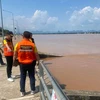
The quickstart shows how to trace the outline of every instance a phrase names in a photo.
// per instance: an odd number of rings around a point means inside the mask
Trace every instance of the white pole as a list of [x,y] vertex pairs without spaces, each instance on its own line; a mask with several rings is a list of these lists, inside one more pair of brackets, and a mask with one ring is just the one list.
[[2,4],[1,0],[0,1],[0,9],[1,15],[1,19],[2,31],[2,35],[4,41],[4,37],[3,24],[3,19],[2,8]]
[[15,35],[15,30],[14,19],[14,14],[12,12],[12,16],[13,24],[13,32]]
[[3,8],[3,11],[7,12],[12,14],[13,26],[13,32],[15,35],[15,30],[14,19],[14,15],[11,11],[5,10]]
[[14,19],[14,14],[12,12],[13,24],[13,32],[15,35],[15,30]]

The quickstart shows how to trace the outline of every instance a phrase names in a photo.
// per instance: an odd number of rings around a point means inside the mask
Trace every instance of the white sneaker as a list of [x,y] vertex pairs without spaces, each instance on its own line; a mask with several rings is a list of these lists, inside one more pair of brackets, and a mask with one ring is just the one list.
[[16,78],[16,76],[12,75],[11,74],[11,78]]
[[34,95],[36,92],[37,91],[31,91],[31,95]]
[[7,80],[11,82],[15,81],[12,79],[14,78],[8,78]]
[[22,98],[25,94],[25,92],[21,92],[21,96]]

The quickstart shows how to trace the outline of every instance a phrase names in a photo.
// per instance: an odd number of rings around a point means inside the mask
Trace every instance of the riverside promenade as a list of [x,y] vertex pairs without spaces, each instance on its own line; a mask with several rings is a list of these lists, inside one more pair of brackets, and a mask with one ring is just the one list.
[[[19,85],[20,79],[20,73],[19,66],[15,67],[13,67],[12,72],[12,74],[16,76],[16,79],[15,77],[14,82],[9,82],[7,79],[6,70],[6,66],[0,66],[0,100],[39,100],[39,80],[37,76],[35,77],[36,79],[36,85],[37,93],[35,95],[31,95],[30,92],[30,84],[28,76],[27,75],[26,82],[26,95],[23,97],[20,96],[20,83]],[[13,40],[14,45],[23,38],[21,37],[23,36],[16,36],[16,40],[14,37]],[[5,58],[3,55],[3,59],[6,64]],[[0,42],[2,42],[2,38],[0,38]]]
[[39,100],[39,80],[37,76],[36,77],[36,87],[37,93],[35,95],[31,95],[30,92],[30,85],[28,76],[27,75],[26,84],[26,95],[23,97],[20,96],[20,86],[19,88],[20,77],[19,66],[17,67],[13,67],[12,72],[13,70],[13,75],[17,76],[16,77],[14,80],[14,82],[11,82],[7,81],[6,70],[6,66],[0,66],[0,100]]

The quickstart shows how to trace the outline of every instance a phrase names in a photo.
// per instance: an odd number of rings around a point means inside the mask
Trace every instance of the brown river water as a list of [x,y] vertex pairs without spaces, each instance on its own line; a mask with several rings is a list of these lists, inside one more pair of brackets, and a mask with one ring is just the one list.
[[100,35],[98,34],[74,34],[63,35],[59,34],[61,35],[35,35],[33,36],[36,42],[37,47],[39,51],[51,54],[60,55],[64,56],[65,57],[55,58],[51,60],[45,61],[46,62],[49,69],[54,76],[59,82],[60,83],[65,85],[67,90],[81,90],[96,91],[100,91]]

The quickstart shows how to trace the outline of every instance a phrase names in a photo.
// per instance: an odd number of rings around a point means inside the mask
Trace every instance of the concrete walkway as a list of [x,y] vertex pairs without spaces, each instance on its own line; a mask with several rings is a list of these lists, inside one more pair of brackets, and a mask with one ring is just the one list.
[[39,100],[39,80],[37,76],[36,77],[36,85],[37,93],[35,95],[31,95],[30,92],[30,86],[29,79],[27,76],[26,83],[26,95],[24,97],[20,97],[20,89],[19,85],[20,77],[19,72],[20,74],[19,69],[19,67],[13,67],[13,71],[12,69],[13,73],[13,75],[17,76],[16,77],[14,80],[14,82],[11,82],[7,81],[6,68],[6,66],[0,66],[0,100]]

